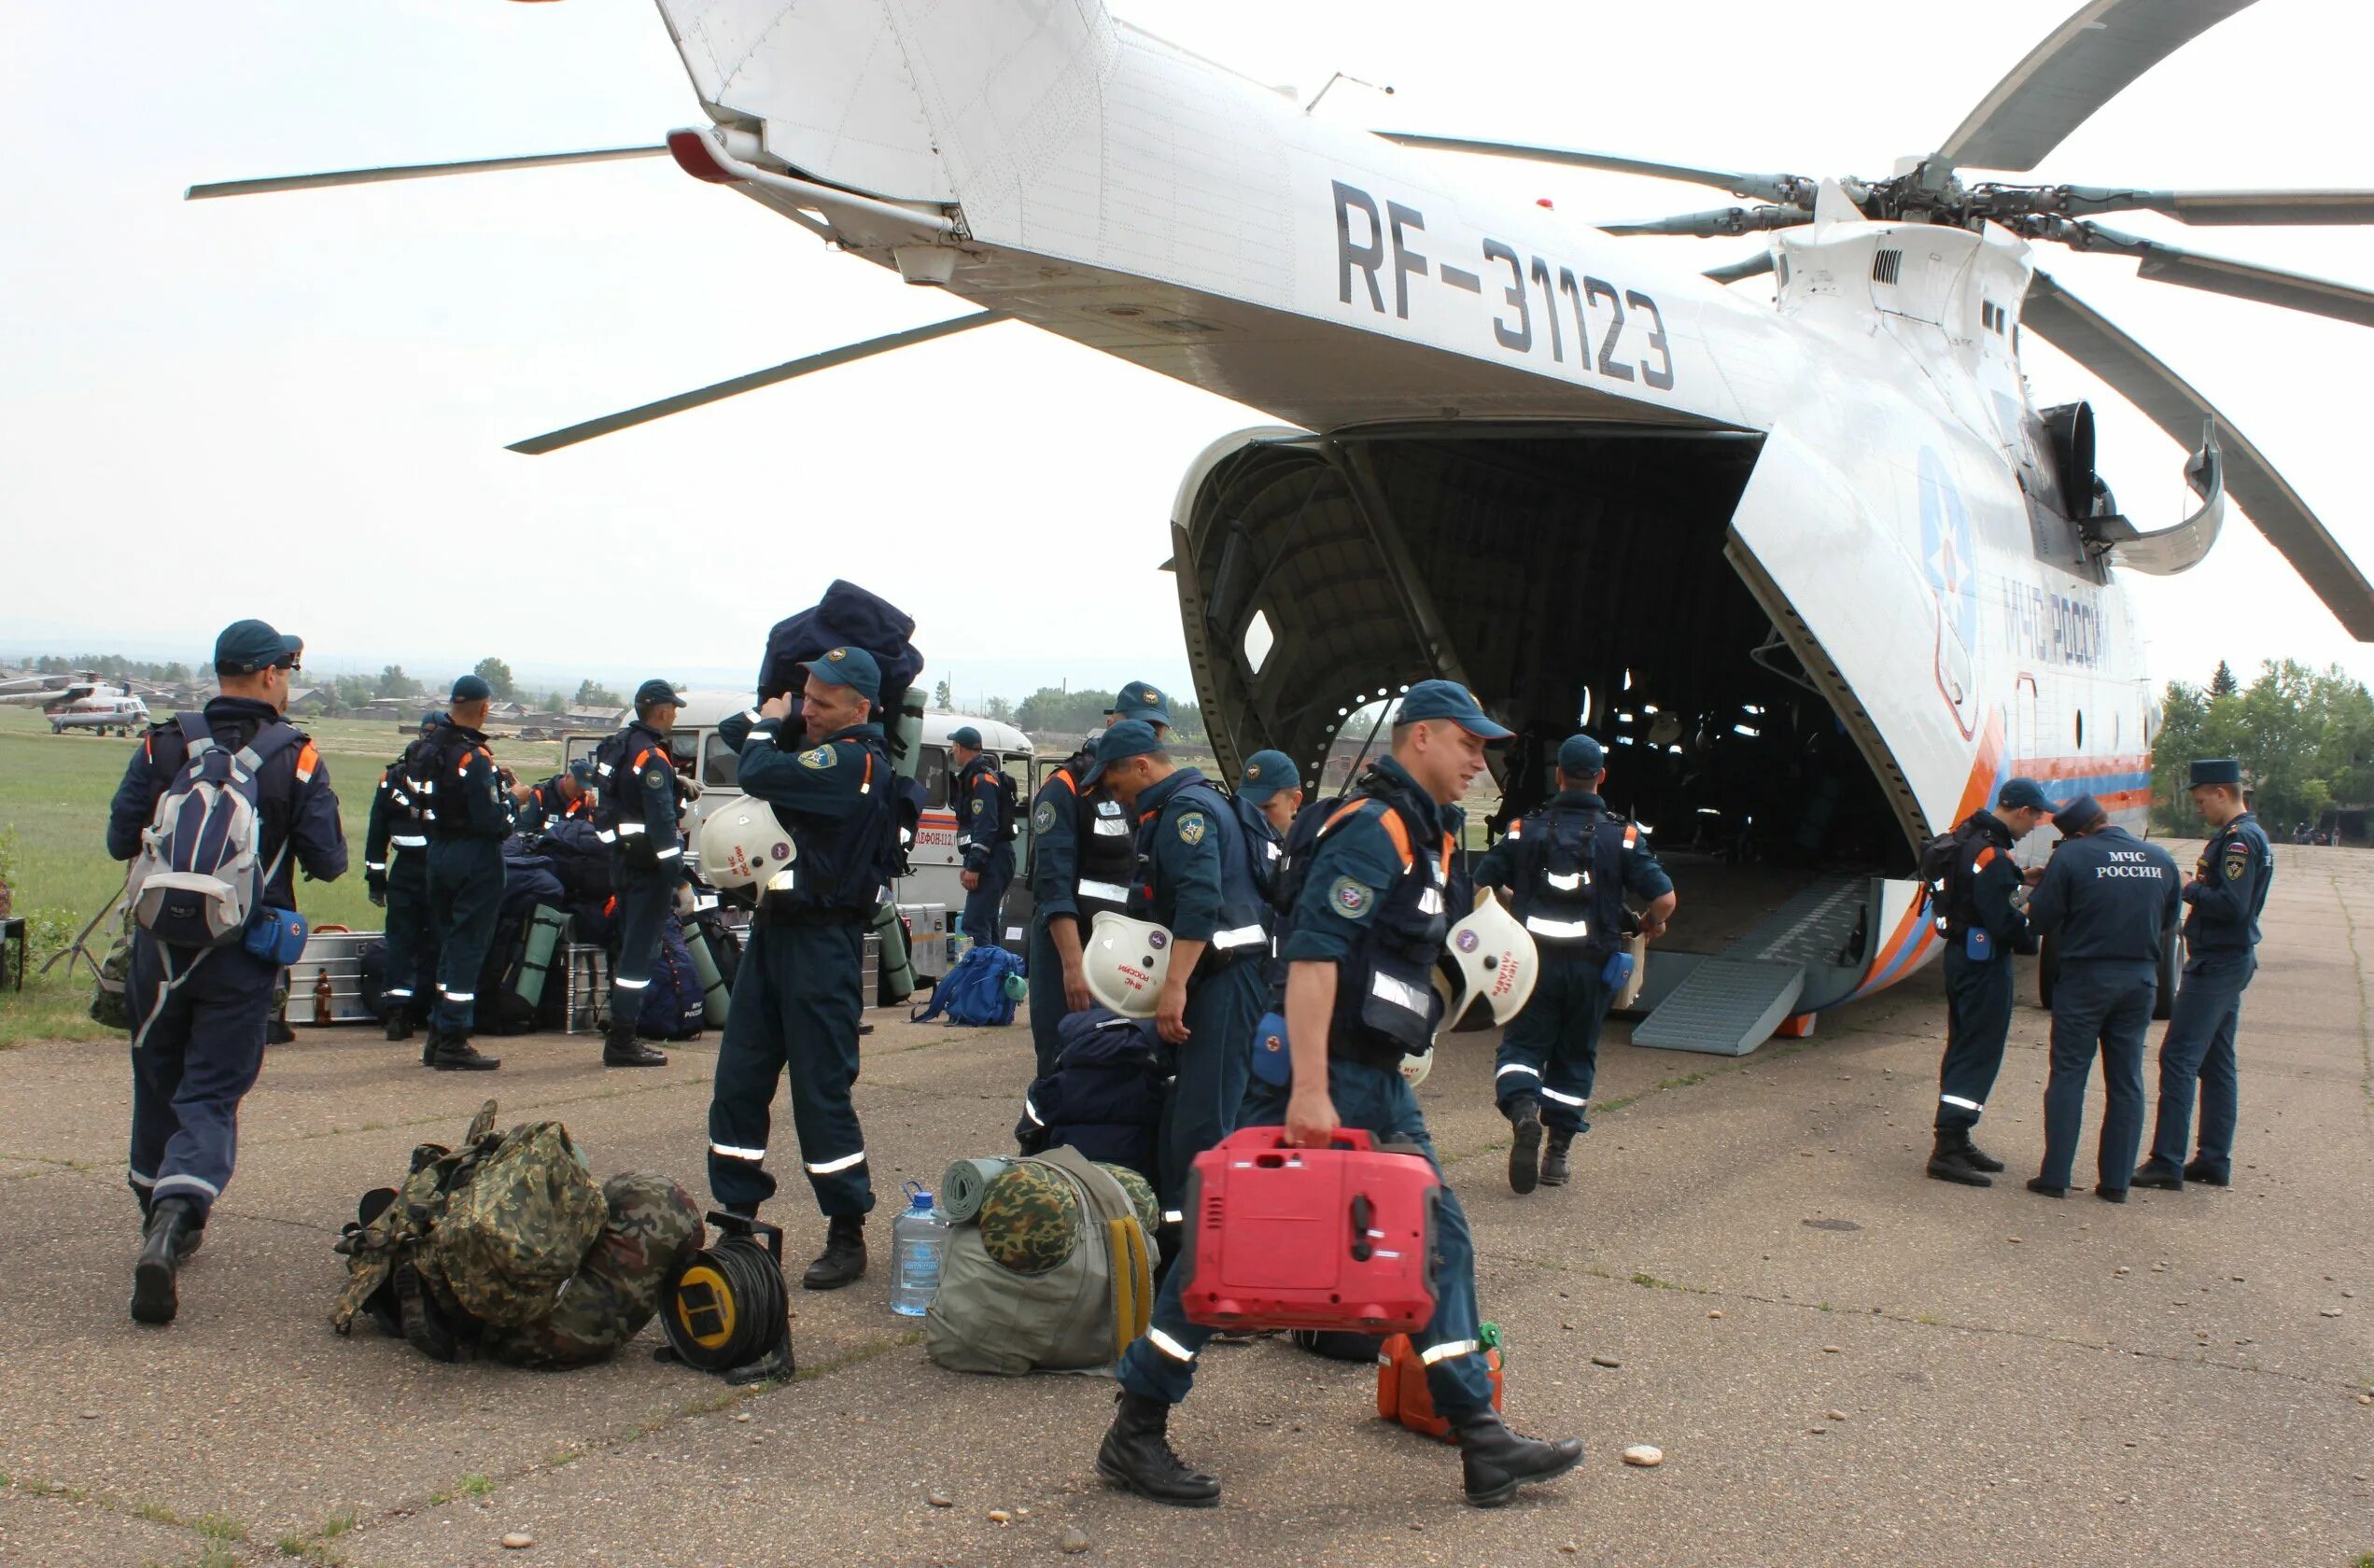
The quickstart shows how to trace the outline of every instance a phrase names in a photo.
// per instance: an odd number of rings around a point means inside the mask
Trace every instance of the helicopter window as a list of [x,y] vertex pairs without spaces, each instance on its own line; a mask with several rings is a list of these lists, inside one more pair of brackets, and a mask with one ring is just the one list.
[[1256,609],[1246,627],[1242,646],[1248,671],[1255,674],[1259,672],[1274,645],[1274,634],[1265,612]]
[[2074,724],[2074,735],[2076,749],[2082,752],[2084,749],[2084,717],[2081,709],[2075,716]]
[[1790,264],[1787,257],[1783,255],[1777,259],[1777,275],[1779,286],[1785,288],[1790,282]]

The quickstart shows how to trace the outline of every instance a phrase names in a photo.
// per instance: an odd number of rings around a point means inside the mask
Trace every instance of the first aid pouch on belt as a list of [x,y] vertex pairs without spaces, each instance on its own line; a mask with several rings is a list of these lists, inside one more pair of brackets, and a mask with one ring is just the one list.
[[1442,1183],[1423,1154],[1378,1147],[1366,1130],[1342,1127],[1327,1149],[1287,1147],[1281,1127],[1243,1128],[1195,1159],[1188,1183],[1186,1247],[1177,1267],[1185,1271],[1184,1310],[1192,1322],[1215,1327],[1348,1329],[1384,1333],[1415,1331],[1431,1319],[1435,1305],[1429,1263]]

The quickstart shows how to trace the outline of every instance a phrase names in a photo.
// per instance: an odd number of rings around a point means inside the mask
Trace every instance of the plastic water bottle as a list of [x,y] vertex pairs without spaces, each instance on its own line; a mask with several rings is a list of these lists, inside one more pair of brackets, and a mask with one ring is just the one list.
[[950,1222],[936,1207],[934,1194],[914,1181],[905,1183],[910,1208],[898,1215],[892,1224],[892,1310],[906,1316],[923,1316],[935,1295],[949,1239]]

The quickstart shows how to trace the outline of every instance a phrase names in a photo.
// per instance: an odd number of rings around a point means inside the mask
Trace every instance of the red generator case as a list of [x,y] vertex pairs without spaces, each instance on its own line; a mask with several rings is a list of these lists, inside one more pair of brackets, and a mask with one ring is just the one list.
[[1415,1331],[1431,1319],[1435,1306],[1429,1269],[1441,1183],[1430,1162],[1417,1153],[1378,1149],[1364,1129],[1340,1128],[1329,1149],[1287,1147],[1281,1127],[1243,1128],[1194,1160],[1187,1197],[1190,1224],[1186,1241],[1184,1309],[1195,1323],[1224,1328],[1355,1330],[1373,1334]]

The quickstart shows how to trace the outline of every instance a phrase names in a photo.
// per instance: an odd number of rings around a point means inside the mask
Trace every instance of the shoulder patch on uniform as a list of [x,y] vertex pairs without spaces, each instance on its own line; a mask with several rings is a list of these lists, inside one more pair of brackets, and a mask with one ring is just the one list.
[[1350,920],[1363,919],[1374,907],[1376,893],[1374,889],[1350,876],[1339,876],[1329,888],[1328,902],[1338,914]]
[[1035,833],[1044,833],[1050,832],[1055,823],[1057,814],[1055,803],[1051,801],[1041,801],[1032,813],[1032,826]]
[[977,816],[983,813],[989,805],[988,801],[981,799],[976,799],[971,803],[971,811],[973,815]]
[[655,763],[644,771],[642,781],[648,789],[658,790],[664,788],[667,782],[667,771],[665,766]]
[[2224,856],[2224,868],[2227,878],[2230,880],[2241,879],[2248,870],[2251,861],[2251,850],[2246,841],[2238,839],[2228,845]]
[[1200,813],[1188,813],[1179,819],[1177,830],[1180,840],[1190,847],[1200,843],[1204,836],[1208,826],[1207,819]]
[[803,766],[820,770],[833,767],[837,759],[835,749],[827,744],[798,754],[797,761]]

